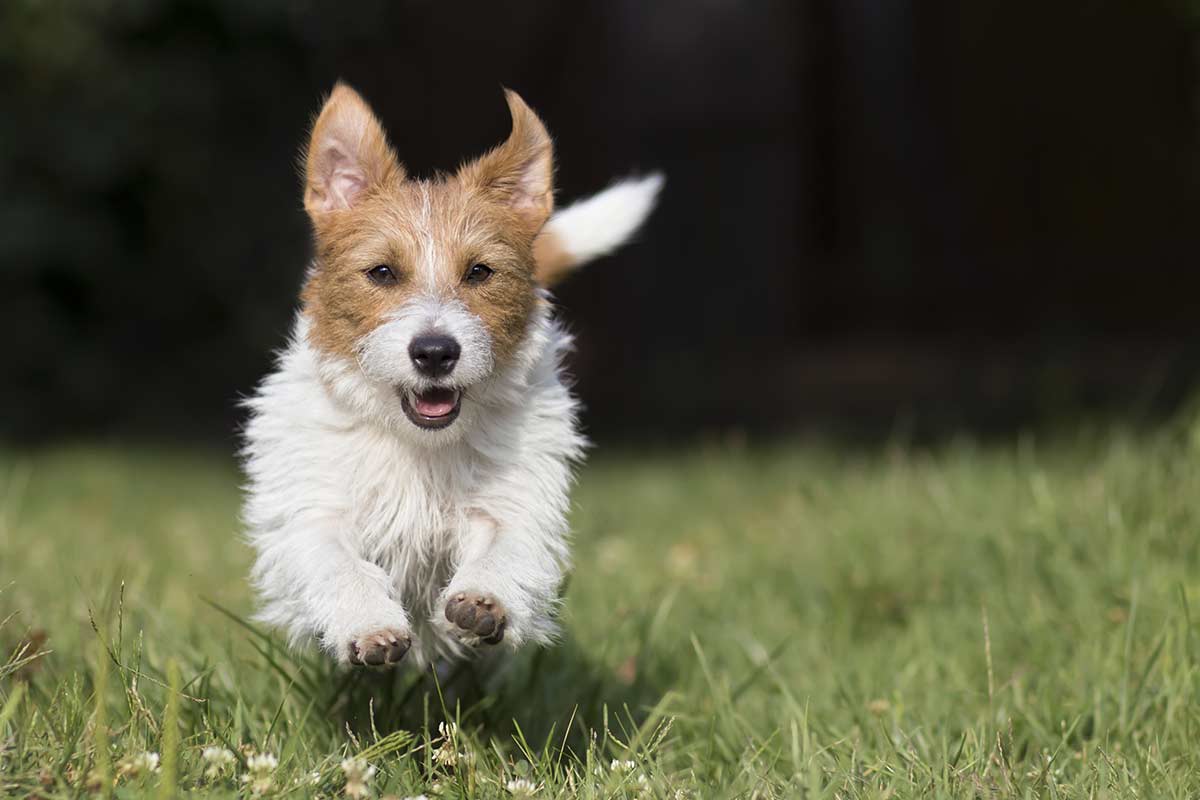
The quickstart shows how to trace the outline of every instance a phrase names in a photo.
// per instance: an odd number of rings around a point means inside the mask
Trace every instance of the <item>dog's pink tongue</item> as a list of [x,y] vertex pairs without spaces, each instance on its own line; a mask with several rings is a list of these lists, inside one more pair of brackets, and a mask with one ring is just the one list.
[[439,417],[447,415],[453,411],[457,397],[455,391],[447,389],[433,389],[415,394],[413,407],[420,414],[427,417]]

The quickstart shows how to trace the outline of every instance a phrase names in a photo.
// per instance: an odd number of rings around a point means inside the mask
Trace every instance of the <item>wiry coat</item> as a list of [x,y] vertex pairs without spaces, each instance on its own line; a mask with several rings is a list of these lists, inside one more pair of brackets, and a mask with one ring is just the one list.
[[[539,121],[510,93],[515,129],[508,143],[451,177],[433,183],[408,180],[365,103],[347,87],[337,88],[316,123],[307,161],[306,206],[314,223],[318,251],[291,336],[274,370],[249,401],[243,458],[248,479],[244,516],[248,539],[258,553],[252,574],[261,599],[260,619],[284,629],[294,643],[315,638],[337,661],[374,664],[407,659],[421,663],[488,642],[511,648],[552,640],[558,591],[569,560],[567,518],[572,467],[585,447],[577,428],[577,405],[562,377],[562,359],[572,340],[555,320],[542,284],[627,239],[651,209],[661,178],[622,184],[552,217],[550,143]],[[433,379],[415,370],[409,356],[412,339],[428,330],[451,336],[462,344],[461,357],[449,377]],[[421,428],[410,407],[428,391],[453,392],[456,418],[444,429]],[[451,619],[448,602],[472,596],[500,622],[483,630]],[[463,265],[486,259],[493,277],[481,287],[459,279]],[[362,277],[377,260],[403,276],[381,288]]]

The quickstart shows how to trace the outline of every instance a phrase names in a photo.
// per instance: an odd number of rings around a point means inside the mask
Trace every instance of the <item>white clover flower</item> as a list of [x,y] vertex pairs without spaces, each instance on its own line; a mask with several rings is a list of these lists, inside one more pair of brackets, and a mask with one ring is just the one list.
[[234,758],[234,754],[230,751],[224,748],[215,746],[204,747],[202,754],[202,759],[207,762],[230,763]]
[[405,797],[403,800],[429,800],[426,794],[420,794],[418,795]]
[[228,767],[235,763],[235,755],[227,749],[221,747],[209,746],[202,751],[202,760],[207,764],[204,773],[204,777],[209,780],[214,780],[220,777]]
[[442,722],[438,723],[438,737],[434,741],[441,741],[440,745],[433,755],[434,762],[445,767],[453,767],[457,765],[460,756],[454,745],[454,740],[457,735],[458,727],[455,722]]
[[320,771],[312,771],[307,776],[294,778],[293,785],[298,786],[304,785],[315,786],[320,785],[322,778]]
[[440,746],[434,753],[434,760],[440,765],[448,767],[453,767],[457,765],[459,758],[459,754],[453,746],[453,742],[447,741]]
[[263,753],[261,754],[252,754],[247,759],[247,768],[252,772],[273,772],[278,766],[278,760],[272,753]]
[[610,765],[610,770],[614,772],[621,772],[621,773],[630,771],[636,767],[636,762],[629,760],[621,760],[613,759]]
[[376,768],[360,758],[346,758],[341,763],[341,768],[346,778],[344,793],[347,797],[356,798],[366,797],[369,793],[369,789],[367,785],[376,772]]
[[539,787],[528,780],[519,778],[507,781],[506,788],[509,793],[517,797],[533,797],[537,792]]
[[273,784],[273,774],[278,765],[278,760],[273,754],[265,753],[261,754],[250,754],[247,758],[246,762],[248,773],[242,776],[242,782],[248,784],[252,795],[261,795],[270,790]]
[[438,728],[439,736],[434,740],[440,742],[438,749],[433,753],[433,759],[440,766],[453,768],[463,761],[469,764],[472,760],[472,754],[465,748],[460,752],[456,746],[458,727],[454,722],[440,722]]
[[137,777],[141,775],[155,773],[159,771],[160,756],[155,752],[145,752],[122,759],[118,764],[117,771],[118,777]]

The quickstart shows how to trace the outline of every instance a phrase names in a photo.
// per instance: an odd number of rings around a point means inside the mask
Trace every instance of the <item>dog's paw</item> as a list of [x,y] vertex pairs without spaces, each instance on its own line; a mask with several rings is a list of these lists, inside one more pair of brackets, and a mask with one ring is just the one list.
[[507,615],[503,605],[491,595],[478,592],[467,591],[452,593],[445,606],[445,617],[454,626],[456,634],[466,643],[495,645],[502,642],[507,624]]
[[409,634],[395,628],[385,628],[354,637],[348,644],[348,662],[357,666],[390,666],[400,662],[411,647],[411,638]]

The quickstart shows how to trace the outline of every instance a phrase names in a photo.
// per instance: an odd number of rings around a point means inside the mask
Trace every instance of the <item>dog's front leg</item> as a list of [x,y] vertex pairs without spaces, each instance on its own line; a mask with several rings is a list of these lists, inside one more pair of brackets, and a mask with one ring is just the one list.
[[307,522],[304,526],[259,537],[260,552],[254,574],[267,602],[261,617],[267,621],[287,627],[294,635],[315,634],[329,654],[342,663],[372,666],[387,666],[400,661],[413,643],[409,618],[400,604],[392,598],[392,581],[382,568],[356,554],[351,543],[335,525]]
[[515,520],[506,525],[485,513],[472,513],[460,550],[457,569],[435,608],[434,624],[451,637],[471,646],[505,644],[514,650],[526,642],[549,643],[556,630],[553,613],[566,561],[565,543],[562,536],[549,536],[530,525]]

